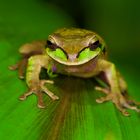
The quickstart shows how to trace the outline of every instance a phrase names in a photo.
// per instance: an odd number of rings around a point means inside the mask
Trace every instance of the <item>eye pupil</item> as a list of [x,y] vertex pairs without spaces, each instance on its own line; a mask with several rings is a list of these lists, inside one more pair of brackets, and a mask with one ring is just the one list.
[[93,43],[95,45],[99,45],[99,40]]
[[94,50],[100,46],[100,43],[98,39],[97,41],[89,45],[90,50]]
[[53,43],[51,41],[47,40],[47,45],[52,45]]
[[58,46],[50,41],[48,40],[47,39],[46,49],[47,47],[53,50],[57,50],[55,49],[58,48]]

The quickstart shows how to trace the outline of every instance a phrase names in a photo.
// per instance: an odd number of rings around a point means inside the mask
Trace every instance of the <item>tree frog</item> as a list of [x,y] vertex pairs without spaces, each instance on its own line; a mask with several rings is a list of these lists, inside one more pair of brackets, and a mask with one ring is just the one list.
[[42,97],[43,93],[46,93],[51,99],[56,100],[60,98],[57,96],[48,89],[45,84],[48,83],[53,84],[53,81],[48,79],[40,79],[40,73],[42,68],[45,68],[48,74],[53,77],[56,74],[61,74],[74,76],[83,78],[87,78],[94,77],[102,82],[106,83],[106,87],[97,86],[95,89],[104,93],[105,93],[105,96],[95,100],[98,103],[102,103],[108,101],[112,101],[116,107],[123,115],[128,116],[129,114],[126,109],[134,110],[138,112],[140,111],[137,107],[138,103],[136,101],[128,99],[127,92],[127,87],[126,83],[116,68],[115,64],[107,60],[107,56],[106,45],[103,39],[99,35],[92,31],[76,28],[62,28],[49,35],[47,41],[35,41],[31,43],[27,43],[20,47],[19,51],[23,59],[16,64],[10,67],[11,70],[16,70],[18,68],[19,78],[24,79],[24,72],[26,68],[26,82],[29,88],[27,92],[20,96],[19,100],[24,100],[31,94],[35,93],[38,98],[38,108],[45,108]]

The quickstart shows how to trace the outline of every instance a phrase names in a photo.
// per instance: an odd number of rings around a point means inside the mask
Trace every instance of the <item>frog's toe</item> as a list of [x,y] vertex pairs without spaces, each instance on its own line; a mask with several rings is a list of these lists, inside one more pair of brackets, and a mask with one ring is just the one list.
[[26,99],[26,96],[24,95],[22,95],[18,98],[23,101],[24,100]]
[[7,67],[11,70],[15,70],[19,67],[18,66],[17,64]]
[[134,100],[128,100],[129,105],[139,106],[140,104],[140,102],[138,102]]
[[137,106],[131,105],[127,102],[126,102],[122,104],[125,108],[136,111],[136,112],[140,112],[140,110]]
[[[99,98],[100,99],[96,99],[97,104],[98,103],[102,103],[108,101],[112,101],[118,110],[125,116],[129,116],[130,115],[126,110],[126,106],[124,106],[124,102],[126,105],[126,101],[123,97],[123,96],[120,95],[120,96],[117,94],[110,93],[110,94],[107,95],[107,96]],[[127,108],[135,110],[139,111],[136,109],[138,108],[135,108],[131,106],[131,107],[127,105]]]
[[55,95],[52,95],[52,99],[55,100],[59,100],[59,97]]
[[24,69],[21,65],[17,64],[16,64],[12,66],[9,66],[9,69],[12,70],[18,70],[18,76],[20,79],[24,79]]
[[41,85],[44,86],[44,84],[48,83],[49,84],[54,84],[54,81],[52,80],[41,80]]
[[45,108],[45,105],[40,103],[38,103],[37,106],[38,108],[43,109]]
[[42,108],[41,109],[45,108],[45,106],[43,100],[42,93],[40,92],[41,93],[37,93],[38,101],[38,105],[37,103],[38,108]]
[[130,114],[124,109],[120,110],[120,113],[121,111],[123,115],[126,116],[130,116]]
[[111,100],[111,96],[104,96],[106,97],[101,97],[97,99],[96,100],[97,103],[101,103]]
[[109,89],[97,86],[95,86],[95,90],[105,93],[105,94],[109,94],[110,92],[110,90]]
[[48,83],[54,84],[53,83],[53,81],[49,80],[42,80],[41,83],[41,87],[42,91],[46,93],[52,100],[58,100],[60,98],[57,96],[53,93],[43,84]]
[[43,100],[43,96],[42,98],[43,93],[45,93],[53,100],[58,100],[59,98],[59,97],[52,93],[44,84],[47,83],[53,84],[53,81],[49,80],[41,80],[39,85],[34,85],[30,86],[33,88],[31,88],[24,94],[19,97],[20,100],[24,100],[29,96],[34,93],[35,93],[36,97],[37,95],[38,102],[37,106],[40,108],[45,108],[45,106]]
[[126,98],[120,94],[121,95],[114,94],[112,101],[113,101],[113,102],[116,106],[123,114],[123,115],[128,116],[129,116],[129,113],[125,110],[128,109],[133,110],[137,112],[140,112],[140,108],[139,110],[138,107],[136,105],[132,105],[132,101],[130,105],[130,101]]
[[31,90],[29,90],[29,91],[20,96],[19,99],[23,101],[24,100],[30,95],[34,92]]
[[19,75],[20,80],[21,79],[24,79],[25,78],[24,75]]
[[114,101],[114,103],[117,109],[125,116],[130,116],[130,115],[126,110],[121,104],[119,101]]
[[43,86],[42,87],[43,92],[44,92],[53,100],[58,100],[60,98],[57,96],[53,94],[55,93],[53,93],[50,91],[49,91],[47,87]]

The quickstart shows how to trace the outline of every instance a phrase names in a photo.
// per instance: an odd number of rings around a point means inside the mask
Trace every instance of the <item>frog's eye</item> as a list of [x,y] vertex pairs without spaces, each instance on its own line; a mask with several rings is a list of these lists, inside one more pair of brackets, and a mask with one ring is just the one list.
[[97,48],[101,46],[100,42],[99,41],[99,40],[98,40],[93,43],[91,43],[88,45],[89,46],[84,48],[78,53],[77,58],[82,54],[83,54],[86,55],[84,54],[89,55],[85,53],[90,53],[91,51],[91,53],[97,49]]
[[51,41],[47,40],[46,49],[47,47],[50,48],[52,50],[56,50],[58,48],[57,44],[52,43]]
[[54,58],[65,60],[69,59],[68,58],[68,56],[66,52],[60,47],[56,44],[51,42],[52,41],[47,40],[47,44],[46,47],[48,54]]
[[89,46],[87,46],[91,49],[89,50],[94,50],[99,47],[100,47],[101,44],[100,43],[98,39],[97,41],[96,41],[93,43],[89,44]]

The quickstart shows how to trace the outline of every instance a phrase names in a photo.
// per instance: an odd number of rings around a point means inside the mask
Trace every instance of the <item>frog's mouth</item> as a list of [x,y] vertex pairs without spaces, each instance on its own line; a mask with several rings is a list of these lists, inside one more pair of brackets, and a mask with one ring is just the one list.
[[99,56],[99,55],[101,51],[101,49],[96,49],[96,52],[95,50],[93,54],[92,52],[92,56],[91,54],[86,56],[77,57],[77,55],[75,54],[71,54],[67,55],[67,58],[65,59],[56,55],[53,54],[55,53],[50,53],[48,50],[47,53],[52,59],[61,64],[69,66],[75,66],[84,64],[90,61],[91,60],[92,60],[98,56]]

